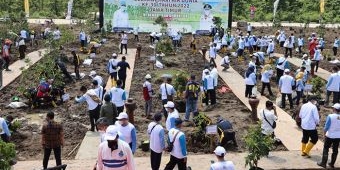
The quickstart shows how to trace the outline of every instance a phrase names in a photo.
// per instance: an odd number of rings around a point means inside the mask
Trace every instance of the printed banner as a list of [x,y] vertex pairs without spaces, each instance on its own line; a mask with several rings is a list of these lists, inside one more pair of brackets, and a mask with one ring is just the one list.
[[213,18],[214,16],[222,18],[222,27],[227,28],[228,22],[229,0],[104,0],[104,26],[108,29],[115,31],[139,29],[137,30],[144,32],[158,31],[161,28],[157,25],[153,25],[154,21],[158,16],[162,16],[167,22],[170,28],[182,32],[205,31],[209,31],[213,25]]

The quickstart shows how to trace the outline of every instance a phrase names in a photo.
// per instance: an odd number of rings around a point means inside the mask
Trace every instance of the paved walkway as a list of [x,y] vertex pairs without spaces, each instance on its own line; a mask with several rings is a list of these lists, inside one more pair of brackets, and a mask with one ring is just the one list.
[[[307,158],[300,156],[300,151],[282,151],[280,152],[271,152],[269,158],[262,158],[259,162],[259,166],[267,170],[272,169],[321,169],[315,163],[321,160],[321,152],[312,152],[312,158]],[[191,166],[193,170],[205,170],[209,169],[211,160],[217,161],[216,160],[215,156],[211,154],[205,155],[188,155],[188,166]],[[97,159],[85,159],[83,160],[63,160],[63,163],[68,165],[67,169],[73,170],[88,169],[92,169]],[[226,158],[227,160],[231,160],[235,165],[237,170],[248,169],[249,167],[245,168],[245,159],[246,153],[227,153]],[[42,164],[42,159],[37,161],[19,161],[14,167],[14,169],[22,170],[23,169],[33,170],[37,170],[41,168]],[[136,170],[146,170],[150,169],[150,157],[137,157],[134,159],[136,166]],[[164,155],[162,156],[161,169],[165,169],[164,168],[169,159],[169,155]],[[50,160],[49,163],[50,167],[55,165],[55,160]],[[340,167],[340,161],[336,161],[336,167]]]
[[28,62],[27,64],[24,60],[29,59],[32,65],[39,61],[44,55],[47,51],[46,49],[42,49],[30,53],[26,55],[26,59],[22,60],[18,60],[10,65],[9,68],[12,71],[3,71],[3,81],[2,88],[0,88],[0,90],[4,87],[5,87],[15,80],[16,78],[20,76],[22,72],[21,68],[29,68]]
[[[319,71],[314,74],[321,78],[327,81],[329,77],[331,74],[332,73],[328,71],[319,67],[318,70]],[[302,63],[302,59],[296,58],[298,57],[294,57],[292,58],[288,58],[288,61],[292,64],[298,67],[301,67]],[[283,56],[283,54],[275,53],[273,54],[277,57],[279,57]]]
[[[88,131],[85,136],[81,144],[75,159],[80,160],[94,159],[97,157],[98,147],[100,143],[100,136],[98,132],[94,132]],[[126,55],[120,55],[119,54],[118,59],[120,62],[122,56],[126,56],[126,60],[130,65],[131,70],[127,69],[127,76],[125,89],[127,93],[128,96],[131,85],[133,72],[134,68],[135,58],[136,49],[128,49],[128,54]],[[109,91],[111,88],[111,79],[109,78],[106,86],[106,90]]]
[[[275,130],[275,134],[283,143],[288,150],[292,151],[296,151],[301,149],[301,142],[302,134],[301,130],[297,127],[295,122],[290,115],[280,108],[276,106],[278,117],[277,126]],[[244,97],[245,89],[244,78],[237,72],[231,67],[230,67],[226,73],[222,71],[223,68],[219,64],[223,58],[217,57],[215,61],[217,64],[217,68],[220,76],[232,90],[235,95],[250,109],[251,108],[248,102],[248,98]],[[258,114],[261,109],[265,108],[265,103],[268,99],[264,96],[259,95],[260,102],[258,108]],[[313,150],[322,150],[323,146],[323,142],[319,140]],[[209,54],[207,54],[206,57],[208,59]]]

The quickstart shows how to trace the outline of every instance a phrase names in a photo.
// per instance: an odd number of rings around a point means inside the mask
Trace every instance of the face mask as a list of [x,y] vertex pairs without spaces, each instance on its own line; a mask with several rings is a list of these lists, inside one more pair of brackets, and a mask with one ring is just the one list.
[[118,149],[118,141],[116,140],[111,140],[113,141],[108,141],[108,147],[112,149],[110,150],[113,151]]
[[206,15],[206,16],[210,15],[210,10],[209,9],[205,9],[204,11],[204,15]]

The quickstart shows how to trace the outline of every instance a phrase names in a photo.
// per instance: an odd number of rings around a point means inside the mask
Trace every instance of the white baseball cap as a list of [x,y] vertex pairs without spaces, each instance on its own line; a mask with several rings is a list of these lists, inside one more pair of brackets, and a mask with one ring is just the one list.
[[332,107],[336,109],[336,110],[340,110],[340,104],[338,103],[337,103],[332,106]]
[[149,74],[148,73],[145,77],[145,79],[151,79],[151,75]]
[[225,156],[226,152],[226,150],[221,146],[217,146],[215,150],[214,151],[215,155],[220,156]]
[[204,69],[204,73],[209,73],[210,71],[208,69]]
[[117,55],[118,54],[114,53],[113,52],[112,57],[117,57]]
[[121,112],[118,117],[116,117],[117,120],[126,119],[128,119],[128,116],[126,112]]
[[308,55],[307,54],[303,54],[303,58],[308,57]]
[[96,75],[96,70],[95,72],[94,70],[90,72],[89,76],[93,76]]
[[165,108],[174,108],[175,106],[173,102],[172,101],[168,101],[167,104],[164,105]]
[[105,137],[104,139],[107,140],[115,140],[117,137],[118,133],[118,129],[115,125],[111,125],[109,126],[108,126],[106,130]]
[[284,71],[285,73],[289,73],[291,71],[289,69],[285,69]]

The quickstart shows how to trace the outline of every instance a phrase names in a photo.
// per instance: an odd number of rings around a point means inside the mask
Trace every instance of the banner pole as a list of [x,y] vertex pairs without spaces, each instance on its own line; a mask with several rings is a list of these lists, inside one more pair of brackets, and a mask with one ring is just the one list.
[[231,31],[232,27],[232,16],[233,4],[233,0],[229,0],[229,4],[228,19],[228,29],[230,29]]

